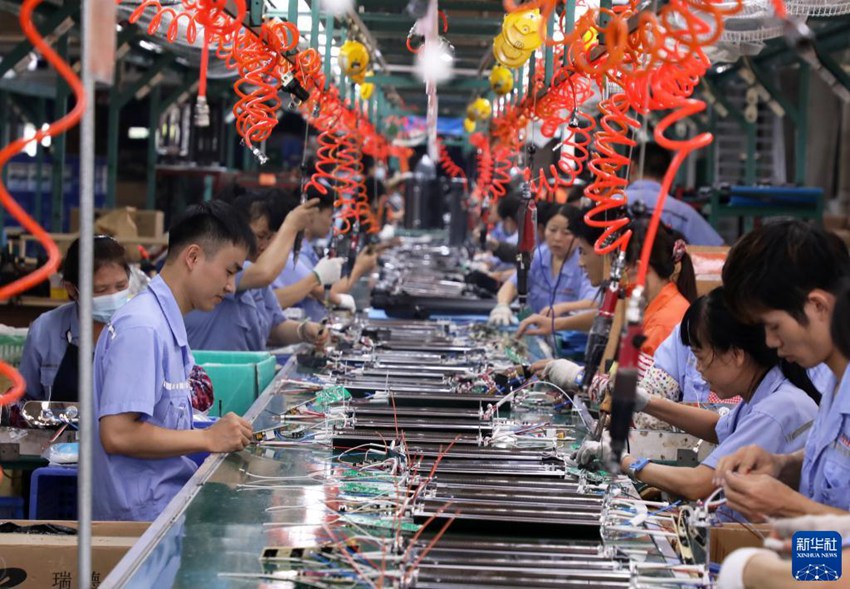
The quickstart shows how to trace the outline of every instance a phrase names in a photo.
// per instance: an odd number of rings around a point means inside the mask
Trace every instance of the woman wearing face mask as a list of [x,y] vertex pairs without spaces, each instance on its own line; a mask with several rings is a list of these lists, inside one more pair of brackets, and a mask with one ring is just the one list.
[[[73,402],[78,400],[78,343],[80,330],[78,309],[79,291],[79,240],[75,240],[68,249],[62,268],[62,273],[64,285],[72,302],[43,314],[32,323],[28,333],[19,370],[26,380],[27,390],[24,400],[47,400]],[[112,237],[101,235],[94,238],[94,268],[92,310],[93,320],[93,338],[95,342],[105,325],[116,311],[129,300],[129,282],[130,270],[125,258],[125,248]]]

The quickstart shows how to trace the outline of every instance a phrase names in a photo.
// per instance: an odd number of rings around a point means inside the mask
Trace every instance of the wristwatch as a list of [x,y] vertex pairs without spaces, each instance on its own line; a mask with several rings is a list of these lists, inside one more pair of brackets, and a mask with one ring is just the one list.
[[647,458],[639,458],[630,464],[627,468],[627,473],[631,479],[636,479],[637,474],[651,461]]

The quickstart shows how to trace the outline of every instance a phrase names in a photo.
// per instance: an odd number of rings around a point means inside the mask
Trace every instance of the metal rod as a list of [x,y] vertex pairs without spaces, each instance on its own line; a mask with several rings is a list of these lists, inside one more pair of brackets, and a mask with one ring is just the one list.
[[146,208],[150,210],[156,208],[156,176],[157,148],[156,146],[160,112],[161,87],[158,83],[151,90],[149,97],[149,133],[147,147],[147,165]]
[[[67,134],[61,134],[53,139],[52,176],[52,195],[51,228],[53,232],[62,232],[62,204],[64,192],[64,174],[66,154]],[[56,97],[54,109],[54,120],[58,120],[67,113],[67,107],[69,91],[68,85],[63,80],[57,80],[56,91]],[[62,59],[67,61],[68,53],[68,35],[64,34],[57,42],[57,53]]]
[[94,136],[95,115],[94,78],[90,65],[92,57],[94,29],[93,25],[95,5],[94,0],[83,0],[81,46],[82,44],[81,76],[88,107],[83,112],[80,134],[80,253],[78,310],[80,323],[78,382],[80,417],[80,456],[78,470],[78,577],[80,589],[88,589],[91,585],[92,570],[91,553],[92,488],[92,452],[94,429],[92,373],[93,331],[92,316],[93,272],[94,162],[95,155]]
[[[42,177],[44,168],[44,162],[45,148],[42,141],[37,142],[36,165],[36,175],[35,198],[35,217],[38,223],[44,223],[43,214],[43,201],[44,193],[42,181]],[[47,120],[46,115],[46,106],[44,97],[39,97],[36,102],[36,107],[38,115],[37,120],[33,121],[36,126],[40,126]]]
[[316,50],[319,48],[319,33],[320,13],[319,9],[321,4],[317,0],[313,0],[311,4],[311,22],[310,43],[310,47]]

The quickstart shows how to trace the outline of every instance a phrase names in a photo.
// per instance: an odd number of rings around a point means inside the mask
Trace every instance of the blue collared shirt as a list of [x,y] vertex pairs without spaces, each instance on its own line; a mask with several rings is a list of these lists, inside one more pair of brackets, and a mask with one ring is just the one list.
[[169,287],[159,275],[151,281],[148,289],[132,299],[115,314],[109,326],[103,330],[96,347],[94,365],[94,407],[96,418],[93,451],[93,517],[97,520],[127,520],[150,521],[156,518],[190,478],[197,468],[194,462],[185,456],[160,459],[142,459],[106,453],[100,438],[99,424],[102,417],[127,413],[138,413],[142,420],[158,427],[176,430],[192,430],[192,411],[189,377],[194,362],[189,346],[181,312]]
[[800,493],[817,502],[850,511],[850,369],[845,371],[842,379],[838,387],[833,386],[824,390],[815,424],[806,446],[801,474]]
[[680,402],[689,403],[707,403],[710,392],[710,388],[696,367],[697,362],[691,348],[682,344],[680,335],[681,323],[674,328],[672,333],[661,344],[656,350],[654,356],[654,365],[664,371],[679,383]]
[[[310,257],[304,255],[304,251],[310,246],[305,245],[300,256],[295,264],[292,252],[284,268],[280,274],[271,285],[273,289],[285,288],[298,282],[312,273],[312,269],[315,264],[310,263]],[[313,321],[320,321],[327,316],[327,311],[324,305],[309,295],[293,306],[301,308],[305,311],[305,315]]]
[[210,312],[192,311],[184,317],[190,349],[199,350],[256,351],[264,350],[271,330],[285,320],[284,316],[273,291],[270,286],[242,291],[237,290],[243,273],[252,264],[246,260],[243,270],[236,275],[237,292],[226,295],[221,303]]
[[46,400],[50,398],[50,392],[58,370],[69,344],[79,345],[79,320],[76,302],[72,302],[42,314],[31,324],[25,341],[19,370],[26,382],[26,393],[25,400]]
[[715,428],[719,444],[701,464],[714,469],[719,460],[745,446],[755,444],[772,453],[792,453],[804,447],[818,411],[817,405],[806,393],[789,382],[784,376],[779,366],[775,366],[766,374],[748,402],[741,402],[731,412],[720,418]]
[[[571,256],[563,263],[558,276],[552,276],[552,255],[550,250],[545,244],[537,247],[529,269],[528,282],[528,304],[536,314],[549,306],[559,303],[595,299],[598,289],[592,286],[586,273],[579,265],[578,247],[574,250]],[[517,285],[517,278],[515,274],[511,279],[512,284]]]
[[[714,229],[697,211],[687,204],[668,195],[664,203],[664,210],[661,215],[663,222],[683,234],[688,243],[694,245],[717,246],[724,245],[724,241]],[[650,180],[638,180],[629,185],[625,190],[629,203],[640,201],[644,203],[651,212],[655,209],[661,188],[660,183]]]

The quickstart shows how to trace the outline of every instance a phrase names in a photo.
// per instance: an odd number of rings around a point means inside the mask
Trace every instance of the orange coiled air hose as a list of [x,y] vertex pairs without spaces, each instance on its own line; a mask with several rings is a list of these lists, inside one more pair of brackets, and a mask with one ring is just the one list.
[[[22,151],[31,141],[40,142],[46,137],[53,137],[66,132],[70,128],[78,124],[88,104],[88,100],[81,82],[68,64],[61,59],[45,41],[36,28],[32,18],[35,9],[43,0],[25,0],[21,6],[19,18],[23,32],[32,45],[58,73],[64,79],[75,95],[75,106],[70,112],[44,129],[38,130],[34,137],[26,139],[19,138],[0,150],[0,171],[13,156]],[[57,246],[50,236],[10,195],[4,184],[0,180],[0,203],[18,222],[42,244],[47,255],[46,263],[31,273],[10,283],[0,287],[0,300],[6,300],[31,288],[35,285],[48,279],[58,269],[61,259],[61,255]],[[0,406],[15,402],[22,397],[26,389],[26,384],[20,373],[7,363],[0,361],[0,374],[9,379],[12,385],[10,389],[0,396]]]
[[181,20],[186,20],[186,41],[190,44],[194,44],[197,36],[197,28],[194,13],[184,10],[179,12],[171,7],[163,7],[159,1],[155,0],[147,0],[136,8],[130,16],[128,20],[131,24],[135,24],[149,7],[153,9],[153,14],[147,29],[148,34],[152,35],[156,34],[160,27],[164,16],[170,16],[170,22],[166,34],[166,38],[172,43],[177,40],[179,33],[179,25]]
[[491,194],[493,203],[498,202],[506,193],[508,184],[510,183],[511,178],[509,173],[512,166],[510,149],[500,145],[493,150],[493,167],[491,189]]
[[468,187],[468,182],[467,177],[463,169],[454,162],[442,140],[438,140],[439,158],[439,163],[446,174],[451,178],[461,178],[464,185],[464,191],[466,191]]

